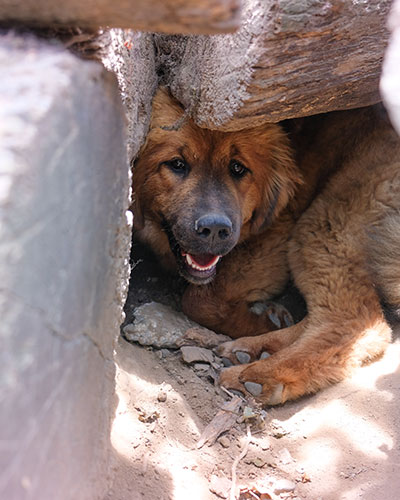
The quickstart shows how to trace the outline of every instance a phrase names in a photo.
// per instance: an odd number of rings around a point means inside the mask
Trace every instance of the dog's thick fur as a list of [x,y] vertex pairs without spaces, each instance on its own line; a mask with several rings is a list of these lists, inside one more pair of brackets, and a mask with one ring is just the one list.
[[[152,247],[163,265],[178,271],[191,282],[183,297],[183,309],[191,318],[212,329],[238,339],[221,346],[220,354],[234,365],[221,373],[221,382],[225,387],[250,393],[266,404],[277,404],[318,390],[347,376],[353,368],[382,354],[391,337],[391,330],[384,317],[380,303],[382,299],[396,309],[400,303],[399,245],[400,241],[400,143],[379,106],[346,112],[338,112],[305,119],[291,144],[280,125],[268,124],[253,129],[226,133],[201,129],[189,119],[182,121],[183,109],[164,89],[155,95],[150,131],[134,170],[134,215],[137,236]],[[296,325],[276,331],[267,316],[254,314],[249,307],[255,301],[269,299],[283,290],[290,275],[306,299],[308,315]],[[252,361],[240,366],[239,361]]]

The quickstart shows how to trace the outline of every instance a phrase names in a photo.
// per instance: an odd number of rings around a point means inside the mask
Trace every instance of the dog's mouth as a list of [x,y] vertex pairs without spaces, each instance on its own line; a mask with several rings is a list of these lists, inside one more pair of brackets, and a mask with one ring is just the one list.
[[195,285],[205,285],[212,281],[216,274],[217,270],[217,265],[224,254],[201,253],[201,251],[191,250],[185,249],[183,245],[177,240],[170,226],[164,217],[163,222],[163,228],[168,238],[171,250],[175,258],[179,272],[186,280]]
[[216,274],[216,270],[217,264],[221,257],[220,255],[204,254],[195,255],[181,251],[181,255],[185,271],[189,274],[192,279],[195,283],[203,282],[203,283],[211,281]]

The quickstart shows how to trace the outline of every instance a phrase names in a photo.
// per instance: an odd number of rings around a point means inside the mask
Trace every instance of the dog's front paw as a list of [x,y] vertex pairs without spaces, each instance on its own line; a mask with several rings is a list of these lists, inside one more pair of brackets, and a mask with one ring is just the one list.
[[270,327],[272,330],[286,328],[294,324],[293,318],[291,314],[286,307],[276,302],[269,301],[271,302],[256,302],[251,306],[250,310],[255,314],[259,316],[265,316],[266,320],[266,325]]
[[261,341],[261,336],[257,337],[244,337],[234,341],[225,342],[215,349],[216,354],[221,357],[225,366],[230,366],[240,364],[246,364],[259,359],[267,359],[271,353],[263,349],[263,344]]
[[235,366],[222,370],[220,377],[220,385],[231,391],[240,393],[244,395],[250,395],[265,405],[275,405],[283,403],[291,397],[287,387],[279,380],[273,376],[265,365],[265,361],[259,361],[246,366]]

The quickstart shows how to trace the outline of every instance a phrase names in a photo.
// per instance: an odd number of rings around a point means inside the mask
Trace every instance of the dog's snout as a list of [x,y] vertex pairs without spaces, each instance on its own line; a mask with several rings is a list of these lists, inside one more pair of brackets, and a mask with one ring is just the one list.
[[224,240],[230,237],[232,233],[232,222],[227,216],[219,214],[206,214],[195,221],[195,230],[198,235],[202,238],[206,239],[219,240]]

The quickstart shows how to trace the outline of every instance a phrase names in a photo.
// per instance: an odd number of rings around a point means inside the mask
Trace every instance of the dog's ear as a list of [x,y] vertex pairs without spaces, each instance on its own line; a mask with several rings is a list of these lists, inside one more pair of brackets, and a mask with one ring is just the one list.
[[303,183],[302,177],[296,164],[294,158],[288,139],[281,128],[270,143],[268,149],[268,154],[266,159],[269,167],[260,184],[260,202],[253,214],[251,228],[252,234],[262,231],[268,227],[293,197],[297,186]]
[[276,185],[272,187],[269,193],[265,193],[262,201],[259,206],[254,212],[252,217],[251,228],[251,233],[255,234],[262,231],[269,226],[276,215],[276,212],[280,196],[281,189]]

